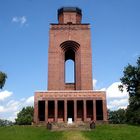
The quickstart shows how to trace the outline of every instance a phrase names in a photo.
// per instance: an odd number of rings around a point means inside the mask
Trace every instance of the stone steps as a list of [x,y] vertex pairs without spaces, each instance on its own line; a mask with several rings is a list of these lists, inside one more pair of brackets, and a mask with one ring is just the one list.
[[50,130],[54,131],[58,131],[71,130],[82,130],[80,131],[84,130],[88,130],[86,131],[90,130],[90,124],[88,123],[74,123],[70,124],[64,123],[52,123],[52,129]]

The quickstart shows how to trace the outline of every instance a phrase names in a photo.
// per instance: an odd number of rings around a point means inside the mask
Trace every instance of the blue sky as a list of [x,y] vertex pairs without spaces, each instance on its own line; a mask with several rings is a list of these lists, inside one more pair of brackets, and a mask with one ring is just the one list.
[[[63,6],[77,6],[82,9],[83,14],[82,23],[91,23],[92,45],[92,56],[93,76],[95,89],[105,89],[108,93],[108,103],[112,101],[113,105],[119,104],[120,99],[123,105],[126,105],[126,94],[115,97],[111,97],[113,93],[118,93],[116,86],[119,84],[119,80],[123,73],[123,69],[128,63],[135,64],[136,60],[140,53],[140,0],[58,0],[9,0],[0,0],[0,70],[6,72],[8,76],[4,89],[0,93],[0,118],[7,118],[12,119],[23,105],[29,105],[33,103],[33,95],[36,90],[47,90],[48,59],[49,23],[57,23],[57,9]],[[13,109],[15,106],[15,110],[10,109],[10,105]],[[11,113],[14,112],[14,115]]]

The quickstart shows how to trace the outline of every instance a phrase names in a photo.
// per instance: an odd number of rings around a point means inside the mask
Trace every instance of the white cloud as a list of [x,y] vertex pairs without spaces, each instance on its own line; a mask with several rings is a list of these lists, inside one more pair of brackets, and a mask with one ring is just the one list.
[[16,16],[12,18],[12,22],[17,23],[18,23],[23,26],[23,25],[27,25],[26,22],[27,24],[27,20],[26,16],[24,16],[18,17]]
[[25,24],[27,21],[26,17],[24,16],[20,18],[21,24]]
[[126,90],[126,88],[125,86],[123,92],[120,91],[118,87],[120,84],[121,86],[121,82],[116,82],[114,83],[110,86],[107,88],[107,97],[110,98],[126,98],[124,97],[128,98],[128,94]]
[[26,104],[33,105],[34,101],[34,96],[32,96],[26,99]]
[[4,108],[3,106],[0,106],[0,112],[3,112]]
[[95,79],[93,79],[93,89],[97,88],[96,87],[97,80]]
[[122,82],[116,82],[112,84],[106,89],[107,101],[107,105],[108,109],[112,110],[116,110],[120,108],[127,108],[129,95],[128,94],[127,90],[126,92],[126,87],[124,87],[124,91],[122,92],[120,91],[118,87],[121,83]]
[[22,98],[18,100],[14,100],[12,99],[11,101],[11,98],[6,100],[3,99],[5,99],[12,95],[12,92],[7,91],[3,93],[2,91],[2,95],[4,96],[0,96],[0,98],[1,98],[3,102],[0,102],[0,118],[3,119],[7,119],[13,121],[14,121],[16,117],[18,112],[24,107],[29,106],[33,106],[34,100],[34,96],[33,96],[26,98]]
[[13,17],[12,20],[12,22],[19,22],[18,18],[17,17]]
[[106,88],[102,88],[102,89],[99,90],[101,91],[106,91]]
[[12,95],[13,93],[9,91],[5,90],[6,91],[1,91],[0,94],[0,100],[4,100]]
[[114,99],[116,100],[109,101],[108,106],[109,109],[112,110],[118,109],[121,108],[127,108],[128,103],[128,99]]

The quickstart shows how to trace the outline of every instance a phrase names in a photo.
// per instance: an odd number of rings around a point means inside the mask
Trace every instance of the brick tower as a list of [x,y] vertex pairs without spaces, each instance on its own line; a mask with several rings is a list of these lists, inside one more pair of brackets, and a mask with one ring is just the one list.
[[[82,14],[80,9],[78,8],[70,8],[66,7],[68,8],[62,8],[58,10],[58,24],[51,24],[50,35],[49,56],[49,63],[48,68],[49,66],[48,73],[48,90],[70,90],[68,89],[77,90],[92,90],[92,74],[91,49],[90,40],[91,42],[90,35],[90,31],[89,24],[81,24]],[[74,61],[75,65],[75,81],[73,84],[69,85],[65,83],[65,62],[69,59],[70,59]],[[60,81],[58,82],[55,81]]]
[[[92,82],[92,55],[91,46],[90,25],[81,23],[82,17],[82,12],[80,8],[74,7],[65,7],[58,9],[58,24],[51,24],[50,27],[49,39],[48,64],[48,92],[35,92],[34,115],[34,122],[37,124],[41,123],[54,122],[68,122],[71,118],[72,122],[80,122],[87,122],[92,120],[99,121],[107,121],[106,95],[104,91],[93,91]],[[74,64],[74,83],[65,83],[65,64],[68,59],[73,60]]]

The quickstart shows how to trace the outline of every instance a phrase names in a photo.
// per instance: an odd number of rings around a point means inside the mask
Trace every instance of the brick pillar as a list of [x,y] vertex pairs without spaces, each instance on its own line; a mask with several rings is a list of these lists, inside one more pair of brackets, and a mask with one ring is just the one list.
[[84,122],[86,122],[86,116],[87,112],[86,105],[86,100],[84,100],[83,103],[83,112],[84,118]]
[[78,121],[77,120],[77,100],[74,100],[74,122]]
[[103,108],[103,120],[106,121],[107,121],[108,116],[107,115],[107,109],[106,100],[103,100],[103,104],[102,102]]
[[64,100],[64,122],[67,123],[67,100]]
[[58,102],[59,101],[55,100],[55,122],[57,122],[58,109]]
[[93,120],[96,121],[96,100],[93,100]]
[[47,124],[48,120],[48,108],[49,110],[48,105],[48,100],[46,100],[45,103],[45,121]]
[[35,124],[38,124],[38,101],[35,101],[34,104],[34,120]]

